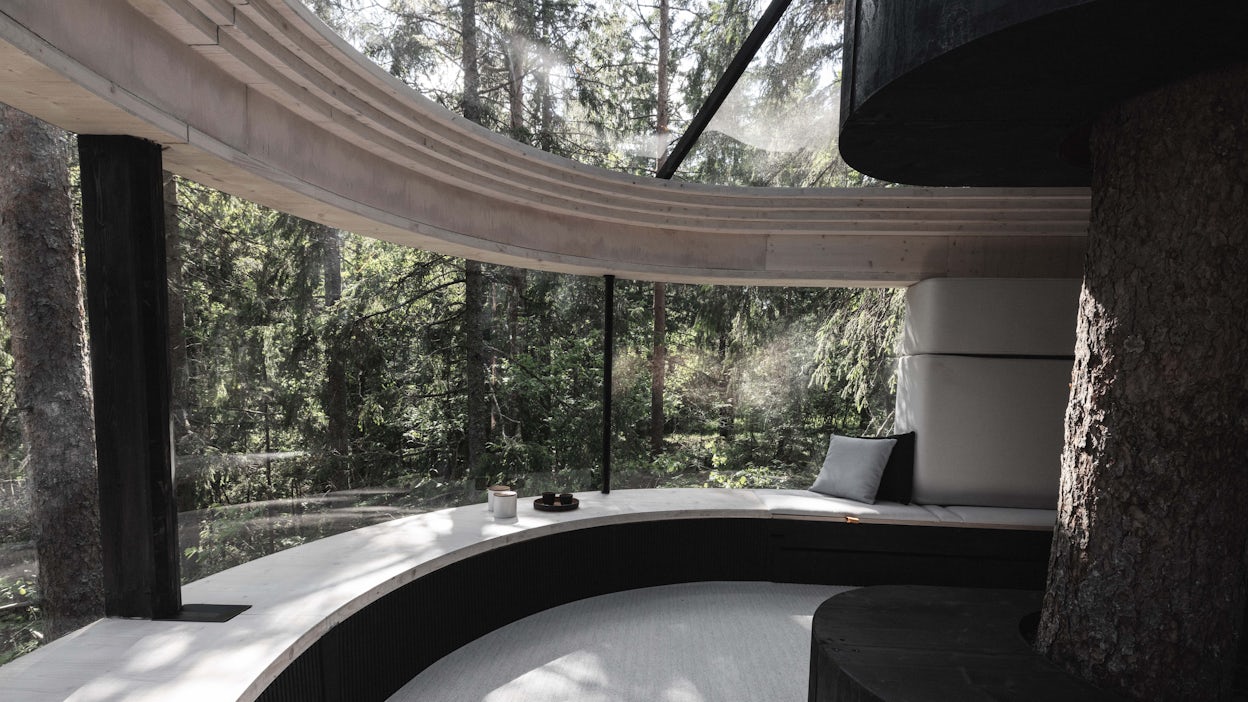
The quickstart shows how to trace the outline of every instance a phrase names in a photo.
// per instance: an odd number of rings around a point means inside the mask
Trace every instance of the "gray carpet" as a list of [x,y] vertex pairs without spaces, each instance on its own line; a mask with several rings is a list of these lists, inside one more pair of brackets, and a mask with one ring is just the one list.
[[429,667],[390,698],[394,702],[801,702],[806,699],[811,618],[819,604],[845,587],[754,583],[707,582],[658,587],[612,594],[576,602],[523,619],[474,641]]

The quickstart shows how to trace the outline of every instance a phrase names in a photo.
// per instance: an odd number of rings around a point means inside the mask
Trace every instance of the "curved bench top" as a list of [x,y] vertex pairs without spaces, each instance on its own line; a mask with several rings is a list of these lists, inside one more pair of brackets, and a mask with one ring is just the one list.
[[1087,189],[753,188],[711,186],[620,174],[551,155],[486,130],[426,99],[372,63],[326,27],[298,0],[93,0],[89,3],[11,0],[0,9],[0,100],[78,134],[129,134],[162,144],[166,168],[194,180],[298,216],[368,236],[487,262],[593,275],[610,273],[633,279],[749,284],[908,284],[931,276],[1078,277],[1081,272],[1090,197]]
[[943,525],[939,514],[919,505],[863,505],[800,491],[708,489],[652,489],[578,493],[581,508],[563,513],[536,512],[530,498],[521,498],[516,519],[495,522],[483,503],[412,516],[332,536],[252,561],[186,585],[182,590],[185,603],[251,605],[249,609],[225,624],[113,619],[104,619],[0,668],[0,690],[24,700],[251,700],[261,693],[291,661],[336,625],[379,598],[438,568],[509,544],[582,528],[670,519],[807,517],[786,513],[787,500],[799,499],[812,514],[817,504],[824,504],[823,518],[857,515],[865,522]]

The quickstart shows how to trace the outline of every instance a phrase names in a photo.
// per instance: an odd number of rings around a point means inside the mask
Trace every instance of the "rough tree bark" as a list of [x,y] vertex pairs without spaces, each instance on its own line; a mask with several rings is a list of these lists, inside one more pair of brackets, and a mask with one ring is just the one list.
[[15,371],[15,387],[27,452],[27,474],[32,500],[34,530],[46,635],[52,639],[104,616],[94,429],[79,256],[79,241],[73,226],[68,177],[68,147],[65,133],[7,106],[0,106],[0,162],[5,170],[0,181],[0,257],[3,261]]
[[666,421],[664,407],[667,352],[666,343],[666,283],[656,282],[653,286],[652,312],[653,316],[653,341],[651,359],[651,393],[650,444],[651,452],[657,455],[663,451],[664,430]]
[[463,94],[461,100],[461,113],[468,119],[478,124],[482,123],[484,113],[480,99],[480,77],[478,59],[478,31],[476,17],[476,0],[461,0],[461,68],[463,72]]
[[190,383],[186,342],[183,267],[177,197],[177,182],[174,174],[164,170],[162,174],[164,199],[167,285],[170,370],[172,383],[171,394],[171,404],[174,423],[175,440],[190,431],[187,403]]
[[466,456],[466,475],[474,477],[483,474],[485,449],[488,439],[489,408],[487,400],[486,365],[482,320],[485,303],[484,277],[481,263],[474,261],[465,261],[465,286],[463,331],[465,339],[465,374],[466,416],[465,420]]
[[509,97],[509,129],[511,137],[518,141],[527,141],[525,133],[523,95],[523,81],[525,70],[523,49],[517,41],[512,41],[508,47],[507,57],[509,77],[508,93]]
[[528,57],[530,43],[534,41],[535,33],[536,9],[531,2],[515,2],[511,11],[513,34],[505,42],[505,58],[508,74],[509,131],[513,139],[527,143],[528,137],[524,105],[524,82],[529,70]]
[[1038,645],[1050,658],[1099,685],[1144,699],[1224,699],[1229,695],[1245,598],[1245,556],[1248,542],[1248,244],[1248,65],[1196,77],[1128,101],[1102,115],[1092,131],[1093,201],[1071,399],[1067,414],[1059,513]]
[[[513,9],[513,23],[516,33],[507,43],[507,57],[510,83],[508,93],[509,98],[510,130],[513,139],[527,143],[528,137],[524,106],[524,80],[528,71],[527,60],[528,45],[535,33],[534,20],[534,9],[530,3],[517,3]],[[526,281],[526,271],[521,268],[505,268],[508,285],[506,306],[507,328],[507,355],[514,362],[519,352],[521,334],[520,325]],[[520,419],[524,415],[515,407],[509,405],[507,413],[514,419],[513,433],[517,436],[522,435],[524,428]]]
[[325,336],[326,372],[325,399],[325,411],[327,419],[327,443],[335,463],[342,469],[341,463],[349,453],[350,425],[348,418],[345,351],[339,325],[332,321],[334,315],[333,308],[340,301],[342,294],[342,258],[341,233],[336,228],[314,223],[315,234],[322,242],[324,281],[323,303],[331,316]]
[[[539,120],[537,138],[537,147],[544,151],[553,152],[555,147],[554,130],[555,113],[554,98],[549,78],[553,68],[544,56],[538,60],[537,73],[536,98],[539,111]],[[546,46],[553,46],[555,28],[553,0],[537,0],[541,3],[537,12],[539,19],[541,43]]]
[[[651,360],[651,407],[650,442],[652,454],[660,454],[663,449],[664,429],[666,421],[664,407],[667,350],[666,345],[666,285],[662,282],[655,282],[653,289],[653,340]],[[670,9],[668,0],[660,0],[657,70],[656,133],[662,140],[669,132],[669,79],[668,65],[670,58]],[[659,146],[656,161],[656,171],[662,169],[667,155],[667,145],[664,140]]]
[[[484,333],[487,313],[485,295],[485,278],[482,263],[466,259],[465,266],[464,320],[462,328],[464,333],[466,414],[465,423],[466,457],[464,469],[469,476],[477,476],[483,473],[485,450],[489,434],[490,411],[487,395],[485,345]],[[461,0],[461,66],[463,74],[463,99],[461,105],[463,116],[481,125],[485,115],[480,99],[480,78],[478,56],[478,34],[475,0]]]

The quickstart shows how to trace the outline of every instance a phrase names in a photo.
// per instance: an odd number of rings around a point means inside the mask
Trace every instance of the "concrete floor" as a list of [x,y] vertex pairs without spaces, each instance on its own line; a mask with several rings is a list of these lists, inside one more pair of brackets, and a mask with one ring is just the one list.
[[816,608],[830,596],[851,588],[767,583],[707,582],[658,587],[611,594],[571,603],[519,621],[488,634],[436,662],[390,698],[394,702],[453,700],[460,702],[791,702],[803,702],[807,695],[811,619]]

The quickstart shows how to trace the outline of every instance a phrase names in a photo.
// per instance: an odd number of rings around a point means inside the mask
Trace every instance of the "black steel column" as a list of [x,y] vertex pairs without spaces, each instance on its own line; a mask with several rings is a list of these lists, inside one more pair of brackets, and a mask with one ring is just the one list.
[[614,333],[614,301],[615,275],[604,275],[605,296],[604,305],[603,387],[602,480],[602,494],[610,493],[612,426],[612,388]]
[[169,366],[161,146],[130,136],[79,136],[88,311],[92,360],[106,610],[109,616],[156,618],[175,616],[181,608],[177,515],[173,484],[173,456],[170,423],[171,379]]

